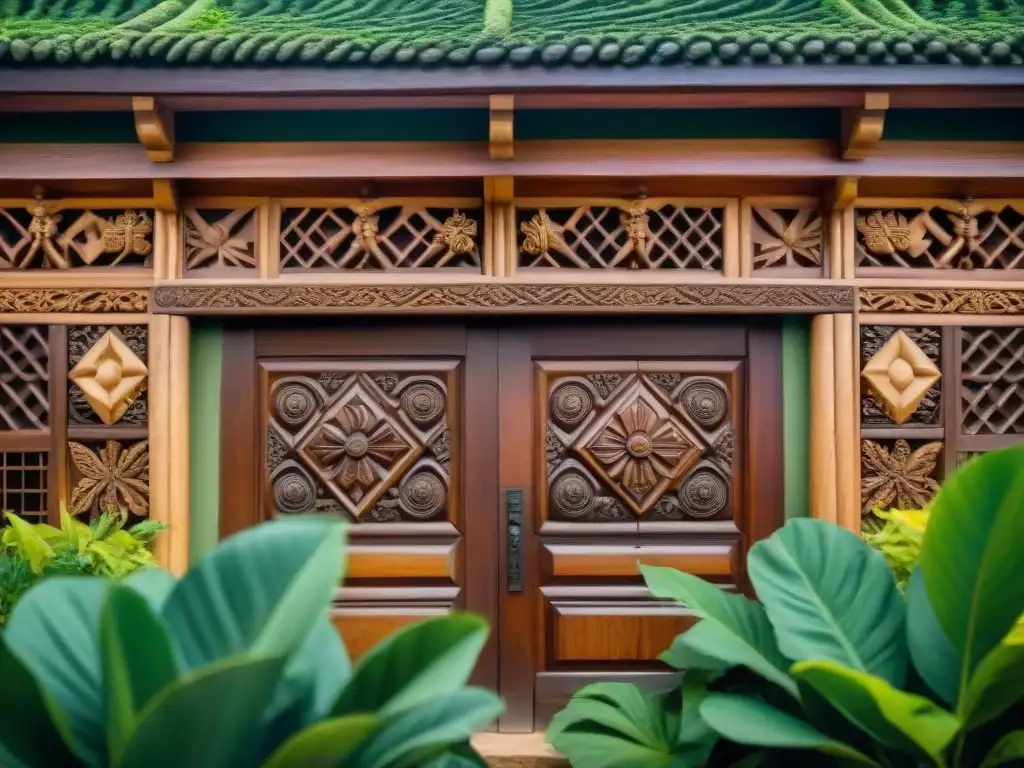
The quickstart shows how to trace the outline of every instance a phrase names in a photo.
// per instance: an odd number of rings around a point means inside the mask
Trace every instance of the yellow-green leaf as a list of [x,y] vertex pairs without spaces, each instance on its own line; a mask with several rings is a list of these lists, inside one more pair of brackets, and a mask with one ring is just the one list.
[[25,521],[13,513],[9,512],[6,515],[10,525],[9,530],[11,542],[26,559],[34,573],[39,574],[54,555],[52,547],[34,529],[33,525]]

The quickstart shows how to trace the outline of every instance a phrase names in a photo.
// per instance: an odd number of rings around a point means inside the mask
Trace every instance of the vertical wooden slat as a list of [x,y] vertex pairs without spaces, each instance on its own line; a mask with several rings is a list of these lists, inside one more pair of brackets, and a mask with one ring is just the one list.
[[943,465],[943,478],[947,477],[956,469],[960,428],[960,385],[961,377],[962,329],[957,326],[946,326],[941,329],[941,411],[944,430]]
[[66,444],[68,431],[68,364],[67,327],[63,325],[51,325],[48,333],[49,413],[50,442],[47,484],[47,511],[50,524],[60,526],[60,505],[67,502],[69,488]]
[[279,200],[269,200],[260,205],[258,211],[259,219],[259,236],[257,248],[258,252],[257,259],[261,278],[274,278],[279,275],[280,267],[280,236],[281,206]]
[[844,279],[853,280],[856,275],[855,239],[856,235],[855,220],[855,210],[852,206],[845,209],[842,214],[841,241],[842,272]]
[[167,568],[176,575],[182,575],[188,567],[190,520],[189,429],[189,326],[187,317],[170,317],[168,361],[169,365],[169,464],[167,472],[168,492],[167,499],[168,521],[171,533],[167,556]]
[[811,328],[811,515],[816,518],[837,522],[836,434],[835,395],[835,315],[824,314],[813,317]]
[[857,412],[855,395],[856,379],[853,354],[854,342],[854,316],[849,314],[835,315],[834,324],[835,368],[835,418],[837,523],[853,531],[859,531],[859,496],[856,479],[859,452],[856,445],[854,419]]
[[744,200],[740,205],[739,218],[739,248],[740,254],[739,271],[740,277],[750,277],[753,272],[753,247],[751,233],[752,226],[751,221],[752,212],[750,203]]
[[[170,323],[171,317],[166,315],[153,315],[150,321],[148,334],[149,374],[148,394],[149,404],[149,435],[150,519],[171,525],[172,520],[169,495],[169,473],[172,445],[170,433]],[[155,553],[160,564],[168,569],[171,565],[172,541],[177,532],[172,528],[155,541]]]
[[739,205],[738,200],[731,200],[726,204],[724,212],[723,263],[723,277],[740,277],[741,271],[740,242],[741,244]]

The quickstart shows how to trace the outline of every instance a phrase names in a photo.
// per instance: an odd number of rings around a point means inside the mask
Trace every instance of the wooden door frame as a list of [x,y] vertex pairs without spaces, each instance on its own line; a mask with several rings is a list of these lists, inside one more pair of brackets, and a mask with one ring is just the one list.
[[[544,724],[579,686],[596,680],[628,681],[655,688],[664,686],[675,673],[651,671],[610,672],[606,673],[548,672],[540,669],[544,641],[541,617],[540,576],[541,538],[536,531],[537,500],[531,497],[536,484],[534,455],[539,433],[536,421],[533,357],[565,356],[567,336],[548,326],[546,331],[533,329],[501,331],[499,350],[499,435],[499,493],[508,488],[526,488],[526,505],[523,592],[513,595],[499,584],[500,689],[507,706],[499,725],[502,731],[529,732]],[[722,335],[706,332],[695,337],[685,333],[687,323],[665,318],[662,328],[684,331],[667,345],[664,336],[637,334],[631,341],[630,354],[643,358],[689,357],[698,359],[732,356],[744,357],[745,375],[741,377],[740,393],[743,403],[741,422],[745,425],[738,469],[742,473],[741,496],[734,510],[741,532],[734,572],[741,588],[750,591],[743,556],[753,542],[766,537],[784,523],[784,444],[781,322],[776,318],[761,318],[745,323],[733,317],[731,327],[724,322],[710,327],[733,331],[732,346],[722,347]],[[605,333],[575,333],[572,357],[599,356],[607,350]],[[505,511],[499,524],[499,555],[502,573],[508,568]],[[522,445],[533,446],[530,461],[521,461]],[[737,329],[743,336],[742,351],[734,348]],[[618,332],[630,328],[625,323],[614,324]],[[526,630],[508,631],[509,625]]]

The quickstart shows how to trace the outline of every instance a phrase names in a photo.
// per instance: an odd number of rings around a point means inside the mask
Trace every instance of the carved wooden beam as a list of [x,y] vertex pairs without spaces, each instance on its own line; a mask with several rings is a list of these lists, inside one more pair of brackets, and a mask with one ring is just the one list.
[[152,97],[136,96],[132,100],[136,132],[151,162],[164,163],[173,161],[175,148],[173,114]]
[[857,107],[843,109],[843,128],[841,150],[842,160],[862,160],[879,144],[883,134],[885,114],[890,102],[888,93],[868,92],[863,95],[863,104]]
[[489,141],[489,153],[491,159],[500,160],[514,160],[514,97],[510,95],[490,95]]
[[153,179],[153,192],[154,208],[161,211],[176,212],[179,207],[179,198],[176,181],[168,179]]
[[823,196],[824,210],[829,211],[841,211],[850,207],[857,199],[859,177],[840,176],[833,180],[831,186],[826,188]]

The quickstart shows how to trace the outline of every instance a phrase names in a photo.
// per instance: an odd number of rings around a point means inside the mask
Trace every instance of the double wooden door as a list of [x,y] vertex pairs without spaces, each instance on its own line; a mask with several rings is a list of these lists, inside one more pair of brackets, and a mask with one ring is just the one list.
[[476,682],[499,690],[509,706],[501,730],[526,731],[542,727],[578,686],[597,679],[640,679],[656,685],[665,674],[656,657],[691,620],[684,609],[652,600],[637,572],[637,561],[680,568],[734,588],[744,588],[743,556],[752,541],[770,533],[782,518],[782,390],[780,333],[773,323],[630,322],[377,325],[362,327],[231,328],[226,331],[222,407],[222,536],[272,516],[313,511],[337,513],[352,521],[348,576],[336,604],[336,623],[354,657],[408,622],[458,608],[487,616],[494,630],[476,672]]

